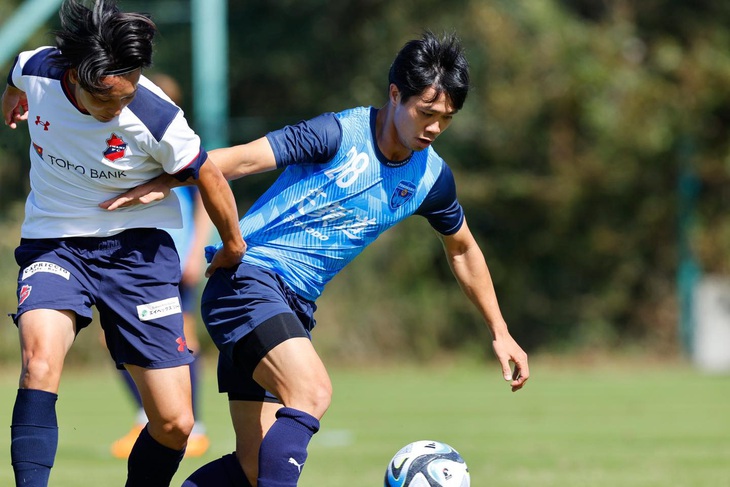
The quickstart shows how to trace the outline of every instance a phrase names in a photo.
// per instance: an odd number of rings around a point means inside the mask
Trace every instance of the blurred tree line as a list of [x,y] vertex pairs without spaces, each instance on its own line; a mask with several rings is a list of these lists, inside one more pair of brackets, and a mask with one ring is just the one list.
[[[700,194],[693,215],[691,242],[703,272],[730,273],[730,221],[725,214],[729,173],[727,126],[730,121],[730,4],[699,0],[690,3],[678,0],[450,0],[354,0],[340,3],[323,0],[268,0],[264,2],[229,1],[231,143],[246,142],[284,124],[357,105],[381,105],[385,102],[389,64],[401,45],[425,30],[455,32],[462,38],[470,62],[473,88],[462,111],[435,147],[453,169],[470,226],[485,251],[504,314],[516,339],[530,352],[541,350],[635,348],[662,354],[679,352],[676,276],[678,261],[678,185],[681,172],[694,176]],[[329,286],[319,305],[320,347],[331,356],[351,359],[399,355],[427,358],[442,350],[482,350],[489,339],[480,318],[461,294],[447,266],[437,238],[422,238],[430,229],[422,219],[411,219],[379,240]],[[3,309],[12,310],[15,269],[11,257],[22,209],[16,204],[27,194],[27,133],[0,129],[0,230],[4,230],[0,268],[4,275]],[[190,121],[192,102],[188,0],[153,2],[119,1],[123,7],[151,12],[160,26],[154,69],[175,75],[183,86]],[[233,183],[242,213],[275,175],[260,175]],[[48,31],[36,34],[28,46],[51,43]],[[3,18],[19,1],[5,0],[0,10]]]

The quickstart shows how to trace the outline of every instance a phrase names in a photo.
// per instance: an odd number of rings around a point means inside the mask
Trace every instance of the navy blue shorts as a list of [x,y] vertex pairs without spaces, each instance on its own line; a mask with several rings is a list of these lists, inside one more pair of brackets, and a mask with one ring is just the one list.
[[253,370],[266,353],[287,339],[297,337],[311,337],[310,333],[316,323],[313,315],[316,310],[315,304],[300,297],[274,272],[242,262],[236,269],[218,269],[208,281],[202,294],[201,313],[209,334],[220,351],[218,369],[219,392],[228,393],[231,400],[278,401],[275,397],[255,382],[252,377]]
[[179,259],[171,238],[165,231],[154,229],[131,229],[111,237],[78,237],[59,239],[22,239],[14,257],[20,268],[18,279],[18,309],[13,318],[16,324],[20,316],[27,311],[37,309],[69,310],[75,313],[77,330],[87,327],[93,318],[91,306],[96,306],[109,350],[119,369],[125,363],[153,369],[173,367],[191,363],[193,358],[185,342],[179,292],[179,283],[181,276]]

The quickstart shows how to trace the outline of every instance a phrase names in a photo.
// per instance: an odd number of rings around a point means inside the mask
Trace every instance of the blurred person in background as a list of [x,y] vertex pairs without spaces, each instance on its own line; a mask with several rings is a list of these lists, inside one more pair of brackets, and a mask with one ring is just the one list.
[[[492,335],[492,348],[500,364],[502,376],[515,392],[523,387],[529,376],[528,357],[512,337],[502,316],[485,258],[467,225],[463,210],[458,201],[453,173],[431,145],[446,130],[465,101],[469,86],[468,64],[458,39],[453,34],[439,38],[429,32],[407,43],[397,55],[390,69],[387,102],[381,108],[363,107],[323,115],[280,129],[248,144],[211,151],[211,158],[229,180],[278,168],[284,171],[240,220],[241,231],[249,247],[237,269],[218,269],[210,278],[202,295],[202,318],[219,351],[218,390],[228,394],[229,407],[236,436],[236,451],[199,468],[184,482],[183,487],[223,487],[227,486],[296,487],[307,457],[307,447],[331,401],[332,388],[329,376],[311,341],[317,299],[327,283],[380,234],[414,213],[426,218],[441,239],[449,265],[465,294],[481,313]],[[179,182],[165,175],[103,204],[111,210],[138,203],[140,198],[160,197]],[[209,259],[218,246],[206,250]]]
[[181,279],[180,260],[170,235],[162,229],[181,225],[180,205],[175,197],[114,212],[101,208],[100,202],[164,173],[197,186],[207,211],[225,243],[206,272],[238,264],[246,248],[237,225],[239,217],[231,189],[218,168],[208,161],[207,153],[179,109],[141,71],[151,65],[156,25],[146,15],[122,12],[113,0],[96,0],[89,6],[79,0],[65,0],[60,9],[61,29],[56,32],[56,44],[20,53],[13,64],[1,102],[5,124],[14,129],[27,120],[31,141],[30,191],[15,257],[20,268],[17,287],[18,307],[13,319],[18,328],[21,353],[21,373],[11,421],[11,460],[17,486],[47,487],[58,444],[56,405],[64,360],[78,333],[92,321],[92,306],[97,307],[109,351],[118,368],[126,368],[138,386],[149,422],[140,433],[128,458],[127,487],[167,487],[182,460],[193,422],[189,364],[194,361],[185,340],[178,285]]

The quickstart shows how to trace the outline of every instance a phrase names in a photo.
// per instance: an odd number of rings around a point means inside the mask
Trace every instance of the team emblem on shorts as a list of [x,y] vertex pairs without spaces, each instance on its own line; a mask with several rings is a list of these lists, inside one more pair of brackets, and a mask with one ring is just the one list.
[[112,133],[109,139],[106,140],[107,148],[104,152],[104,156],[107,160],[111,161],[115,161],[123,157],[124,157],[127,146],[127,143],[125,142],[119,137],[114,133]]
[[397,186],[391,196],[390,201],[390,208],[395,209],[406,203],[414,194],[416,189],[414,183],[407,181],[401,181]]
[[19,299],[18,306],[22,305],[24,301],[28,298],[31,292],[32,288],[32,286],[28,285],[23,285],[20,290],[19,295]]

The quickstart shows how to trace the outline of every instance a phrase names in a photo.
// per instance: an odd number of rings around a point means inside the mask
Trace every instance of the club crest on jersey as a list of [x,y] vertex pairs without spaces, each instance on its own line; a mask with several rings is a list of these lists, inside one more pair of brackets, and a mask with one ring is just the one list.
[[115,161],[123,157],[124,157],[127,146],[127,143],[125,142],[119,137],[114,133],[112,133],[109,139],[106,140],[107,148],[104,152],[104,156],[107,160],[111,161]]
[[24,301],[28,298],[31,292],[32,288],[32,286],[28,285],[23,285],[20,290],[19,295],[19,299],[18,306],[22,305]]
[[402,181],[398,183],[398,184],[390,198],[390,206],[393,210],[401,206],[411,199],[415,193],[416,187],[412,182],[406,181]]

